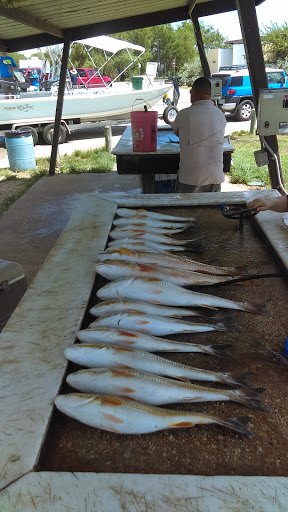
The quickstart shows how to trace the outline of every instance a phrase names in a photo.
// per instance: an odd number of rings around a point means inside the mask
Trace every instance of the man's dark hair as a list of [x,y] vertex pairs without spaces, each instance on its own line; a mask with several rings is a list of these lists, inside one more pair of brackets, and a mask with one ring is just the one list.
[[199,77],[201,78],[197,78],[193,84],[192,88],[199,93],[207,94],[211,93],[211,83],[209,79],[204,77]]

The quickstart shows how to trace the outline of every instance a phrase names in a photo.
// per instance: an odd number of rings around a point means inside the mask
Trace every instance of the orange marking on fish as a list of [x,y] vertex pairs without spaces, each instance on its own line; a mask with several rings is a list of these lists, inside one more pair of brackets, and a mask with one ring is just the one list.
[[126,352],[129,350],[125,347],[116,347],[118,348],[114,350],[117,352]]
[[153,290],[154,295],[155,294],[160,294],[164,292],[161,290]]
[[152,267],[147,265],[142,264],[138,264],[138,267],[141,272],[150,272],[154,270],[156,269]]
[[139,324],[141,325],[145,325],[151,323],[148,321],[140,321]]
[[120,368],[132,369],[132,367],[128,365],[120,364],[119,365]]
[[142,213],[142,212],[146,212],[146,210],[144,209],[138,209],[137,212]]
[[119,406],[123,404],[123,402],[121,399],[111,396],[101,396],[100,399],[101,404],[104,405],[110,405]]
[[174,423],[172,423],[168,426],[170,427],[183,428],[188,427],[192,427],[195,425],[191,422],[186,422],[182,421],[184,422]]
[[122,393],[135,393],[136,391],[136,390],[131,388],[125,387],[117,387],[117,391],[118,391]]
[[106,420],[111,421],[115,423],[124,423],[124,421],[116,416],[115,416],[111,414],[105,414],[103,415]]
[[125,331],[121,331],[118,333],[122,336],[134,337],[136,338],[139,336],[136,334],[130,333]]
[[117,377],[121,376],[119,377],[133,378],[133,374],[132,376],[130,373],[123,371],[125,370],[113,369],[112,372],[112,377]]
[[117,252],[121,253],[119,254],[124,254],[128,256],[132,256],[137,254],[136,252],[124,247],[120,247]]

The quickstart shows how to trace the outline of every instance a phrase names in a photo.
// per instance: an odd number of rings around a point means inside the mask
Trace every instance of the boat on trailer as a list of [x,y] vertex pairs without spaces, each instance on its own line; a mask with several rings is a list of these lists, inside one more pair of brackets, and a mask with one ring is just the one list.
[[[130,112],[143,110],[144,106],[153,107],[171,88],[171,84],[154,82],[154,75],[142,76],[142,89],[134,89],[132,83],[114,82],[120,75],[138,59],[131,55],[130,50],[139,51],[141,56],[145,49],[141,46],[106,36],[101,36],[87,39],[90,48],[99,47],[113,54],[105,61],[108,62],[117,52],[126,48],[131,58],[131,63],[114,80],[113,87],[103,87],[96,89],[73,89],[67,88],[65,92],[59,138],[59,143],[63,143],[74,125],[89,122],[107,121],[129,119]],[[13,99],[0,99],[0,130],[8,130],[28,128],[32,130],[34,145],[38,140],[38,134],[43,133],[44,141],[50,144],[52,139],[57,101],[57,89],[52,87],[51,94],[31,93],[23,92]],[[86,44],[86,39],[81,43]]]

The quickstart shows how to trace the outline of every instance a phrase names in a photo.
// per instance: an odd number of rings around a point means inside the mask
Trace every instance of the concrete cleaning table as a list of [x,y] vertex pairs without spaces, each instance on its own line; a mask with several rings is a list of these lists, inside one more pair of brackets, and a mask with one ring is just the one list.
[[[205,476],[197,474],[149,474],[42,471],[38,469],[38,463],[52,418],[55,398],[59,393],[68,366],[63,353],[65,347],[74,343],[87,307],[95,274],[95,262],[98,254],[105,248],[117,207],[147,208],[218,207],[222,204],[244,204],[256,197],[274,197],[279,194],[275,191],[250,191],[233,193],[150,195],[108,195],[87,194],[76,211],[3,331],[0,338],[1,367],[0,378],[0,440],[0,512],[65,512],[69,511],[102,512],[196,512],[242,512],[246,511],[283,512],[287,510],[288,496],[288,480],[286,476],[258,476],[224,475]],[[283,221],[285,215],[262,211],[255,220],[279,260],[288,270],[288,227]],[[278,396],[281,402],[286,398]]]
[[[117,170],[119,175],[136,174],[140,175],[142,188],[142,193],[147,194],[154,193],[155,176],[159,174],[173,174],[175,179],[179,168],[180,152],[179,139],[174,133],[171,127],[167,125],[163,126],[158,126],[157,139],[157,148],[156,152],[133,152],[131,126],[130,124],[125,130],[120,140],[111,152],[116,156]],[[223,168],[224,172],[230,172],[231,156],[234,151],[233,147],[230,143],[230,139],[227,135],[224,139],[223,150]]]

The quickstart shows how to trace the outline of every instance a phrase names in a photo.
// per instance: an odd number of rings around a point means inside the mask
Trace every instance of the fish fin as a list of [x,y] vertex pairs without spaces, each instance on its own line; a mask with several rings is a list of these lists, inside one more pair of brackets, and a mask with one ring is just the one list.
[[100,401],[102,405],[108,405],[119,406],[123,404],[123,401],[119,398],[115,398],[117,397],[103,395],[103,396],[100,397]]
[[195,425],[195,424],[191,422],[187,422],[183,421],[182,422],[174,423],[169,424],[169,427],[167,428],[181,428],[194,427]]
[[215,418],[215,422],[221,425],[236,431],[243,434],[247,435],[252,438],[253,434],[247,427],[247,425],[252,418],[248,416],[243,416],[243,417],[223,419],[219,417]]
[[191,383],[190,379],[186,378],[188,377],[182,376],[178,376],[178,375],[176,376],[172,375],[174,376],[170,376],[172,377],[179,380],[184,382],[187,383]]
[[228,384],[232,386],[241,387],[249,387],[249,382],[248,384],[247,380],[252,374],[253,376],[253,372],[232,372],[230,373],[222,373],[223,377],[223,378],[222,382]]
[[137,252],[132,250],[125,247],[121,247],[116,251],[120,253],[120,254],[124,254],[128,256],[133,256],[137,255]]
[[205,348],[209,349],[206,351],[210,354],[218,356],[233,357],[226,350],[232,346],[232,344],[213,344],[215,345],[210,345]]
[[204,307],[208,309],[214,310],[218,310],[218,308],[216,307],[204,304],[200,304],[200,307]]
[[110,421],[114,423],[124,423],[124,421],[116,416],[111,414],[104,414],[103,417],[108,421]]
[[242,388],[238,390],[231,390],[231,394],[233,401],[240,403],[245,406],[251,408],[257,409],[261,411],[269,412],[269,409],[263,404],[259,398],[259,396],[262,392],[263,388],[258,388],[261,390],[246,388]]

